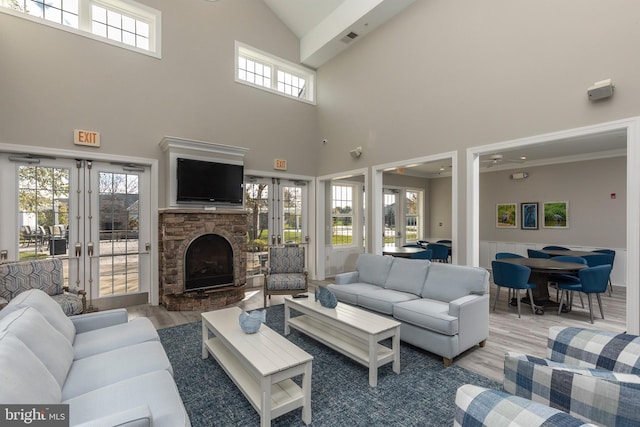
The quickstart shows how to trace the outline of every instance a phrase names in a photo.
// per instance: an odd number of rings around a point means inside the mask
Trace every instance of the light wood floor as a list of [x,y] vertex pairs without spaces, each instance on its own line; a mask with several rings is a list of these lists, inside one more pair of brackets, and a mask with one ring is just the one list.
[[[594,298],[594,325],[590,323],[587,301],[585,295],[585,309],[581,308],[579,300],[576,295],[572,312],[558,315],[554,312],[547,312],[543,315],[534,315],[531,311],[530,306],[522,305],[522,317],[518,318],[516,307],[507,306],[507,289],[502,290],[495,312],[490,312],[490,336],[484,348],[476,347],[471,349],[454,359],[455,364],[501,383],[503,379],[503,357],[506,351],[512,351],[545,357],[546,353],[547,333],[549,327],[555,325],[582,327],[621,332],[626,331],[626,288],[614,286],[613,295],[604,294],[602,298],[605,320],[601,319],[595,297]],[[163,328],[198,321],[200,317],[200,312],[169,312],[161,306],[140,305],[128,307],[129,317],[147,316],[157,328]],[[260,288],[248,288],[244,300],[237,305],[246,311],[263,307],[263,296]],[[273,296],[267,305],[283,304],[283,296]],[[491,284],[491,307],[493,304],[496,287]],[[330,280],[325,282],[312,281],[311,285],[313,289],[317,284],[330,283]],[[550,289],[551,296],[555,295],[555,290]]]

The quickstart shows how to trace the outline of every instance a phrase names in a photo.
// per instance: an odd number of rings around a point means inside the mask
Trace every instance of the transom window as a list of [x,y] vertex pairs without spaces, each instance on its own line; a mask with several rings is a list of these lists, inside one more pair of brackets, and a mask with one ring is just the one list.
[[148,7],[131,0],[0,0],[0,11],[31,20],[111,44],[154,56],[160,58],[160,11]]
[[305,67],[289,62],[236,41],[236,81],[278,94],[315,104],[315,72]]

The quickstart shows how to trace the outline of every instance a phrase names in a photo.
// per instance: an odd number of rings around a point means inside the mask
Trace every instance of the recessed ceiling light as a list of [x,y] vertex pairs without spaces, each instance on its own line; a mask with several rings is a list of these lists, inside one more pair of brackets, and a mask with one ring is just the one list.
[[528,158],[525,156],[520,156],[521,161],[522,160],[526,160]]

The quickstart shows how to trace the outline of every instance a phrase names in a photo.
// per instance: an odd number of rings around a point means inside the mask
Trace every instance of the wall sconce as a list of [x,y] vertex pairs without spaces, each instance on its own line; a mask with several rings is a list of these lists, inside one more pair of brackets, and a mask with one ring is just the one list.
[[362,146],[359,146],[349,152],[352,158],[356,159],[361,157],[363,151]]

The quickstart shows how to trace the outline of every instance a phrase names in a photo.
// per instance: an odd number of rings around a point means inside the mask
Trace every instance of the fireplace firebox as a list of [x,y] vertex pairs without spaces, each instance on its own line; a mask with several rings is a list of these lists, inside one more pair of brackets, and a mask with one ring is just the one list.
[[206,234],[195,239],[188,247],[185,256],[185,291],[206,289],[233,284],[233,252],[231,246],[226,239],[219,235],[215,234]]

